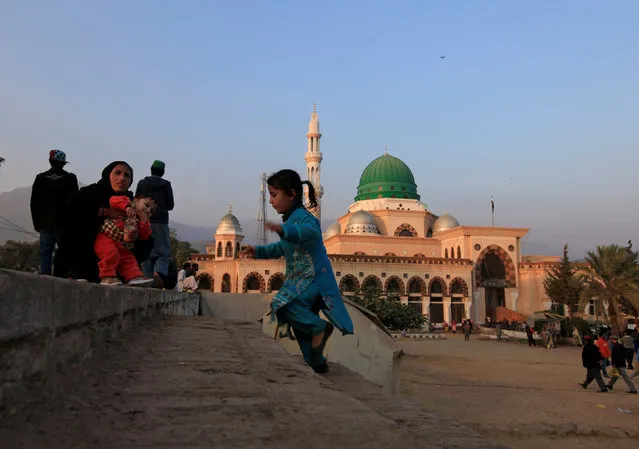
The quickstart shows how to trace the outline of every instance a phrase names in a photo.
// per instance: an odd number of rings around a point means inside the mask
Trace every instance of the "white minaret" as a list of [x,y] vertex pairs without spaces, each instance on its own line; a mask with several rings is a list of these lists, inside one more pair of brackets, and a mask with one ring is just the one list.
[[311,211],[321,222],[321,201],[323,194],[323,188],[320,181],[320,168],[323,157],[320,151],[320,141],[321,137],[319,121],[316,109],[316,103],[314,106],[310,121],[307,135],[308,145],[307,151],[305,155],[305,159],[307,167],[307,178],[314,186],[316,194],[318,206],[316,210]]

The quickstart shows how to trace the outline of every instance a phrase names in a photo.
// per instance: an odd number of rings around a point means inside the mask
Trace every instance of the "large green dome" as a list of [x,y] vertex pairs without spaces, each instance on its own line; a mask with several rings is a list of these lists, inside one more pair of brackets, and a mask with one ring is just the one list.
[[386,153],[371,162],[364,170],[361,176],[358,187],[355,201],[380,198],[398,198],[419,200],[420,196],[417,193],[417,187],[415,183],[414,177],[409,167],[401,160]]

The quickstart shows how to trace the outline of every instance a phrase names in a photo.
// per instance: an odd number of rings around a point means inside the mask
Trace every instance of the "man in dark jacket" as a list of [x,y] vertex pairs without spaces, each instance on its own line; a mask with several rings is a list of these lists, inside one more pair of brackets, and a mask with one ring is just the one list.
[[621,376],[628,386],[628,393],[633,394],[637,394],[637,389],[630,377],[628,375],[626,369],[626,349],[622,343],[618,341],[617,337],[612,337],[611,342],[613,343],[611,355],[612,366],[616,368],[619,373],[619,377],[614,377],[612,377],[610,382],[607,387],[612,390],[614,385]]
[[64,170],[66,163],[66,154],[59,150],[51,150],[49,154],[49,160],[51,167],[48,171],[38,174],[32,187],[30,206],[34,229],[40,233],[40,273],[50,275],[52,271],[53,252],[57,243],[58,247],[62,239],[62,233],[65,207],[68,201],[78,190],[78,182],[75,175]]
[[598,348],[594,343],[591,335],[586,335],[584,338],[584,346],[582,350],[582,361],[583,367],[587,369],[587,376],[585,382],[580,384],[585,390],[593,380],[596,380],[599,387],[599,392],[607,392],[607,388],[601,375],[601,365],[603,358]]
[[138,184],[136,192],[136,196],[140,194],[151,196],[157,205],[157,209],[151,218],[152,236],[154,240],[154,247],[149,258],[143,265],[145,276],[155,278],[158,286],[163,282],[160,281],[168,276],[168,267],[170,252],[169,211],[173,210],[174,206],[174,198],[171,183],[163,178],[165,171],[165,163],[156,159],[151,166],[151,175],[141,180]]

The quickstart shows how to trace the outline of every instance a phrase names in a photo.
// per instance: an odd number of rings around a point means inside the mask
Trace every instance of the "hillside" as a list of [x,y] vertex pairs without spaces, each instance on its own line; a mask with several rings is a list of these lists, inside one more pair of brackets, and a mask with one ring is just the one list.
[[[37,238],[33,229],[29,207],[31,191],[31,187],[22,187],[9,192],[0,193],[0,244],[4,243],[8,240],[21,240],[32,241]],[[192,241],[199,241],[212,239],[215,228],[185,224],[178,222],[171,222],[171,227],[177,230],[178,236],[181,240]],[[14,226],[9,223],[14,224],[25,229],[30,233],[16,231]]]

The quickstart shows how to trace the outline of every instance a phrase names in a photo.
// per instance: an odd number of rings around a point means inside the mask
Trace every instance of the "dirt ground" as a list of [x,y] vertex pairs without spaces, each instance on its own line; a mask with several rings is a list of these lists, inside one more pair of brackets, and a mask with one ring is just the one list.
[[585,379],[585,370],[581,365],[581,348],[559,348],[552,350],[530,347],[520,343],[479,340],[476,335],[470,342],[464,342],[461,335],[449,335],[448,340],[405,340],[400,343],[406,354],[402,364],[402,393],[430,408],[475,429],[493,442],[520,449],[539,448],[542,443],[558,444],[563,449],[601,448],[603,444],[614,444],[620,447],[635,447],[639,437],[639,395],[626,394],[627,387],[621,378],[611,393],[597,393],[594,381],[585,392],[578,384]]

